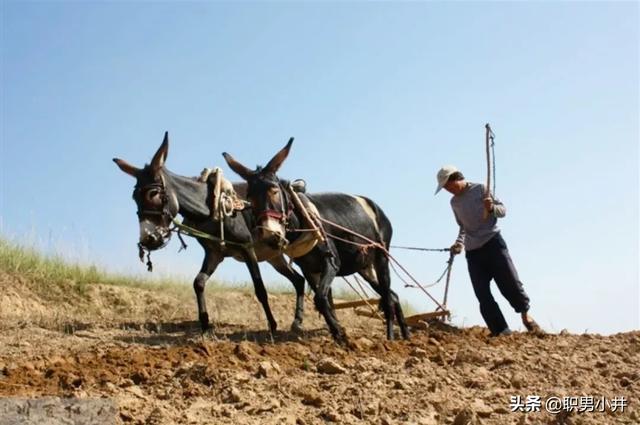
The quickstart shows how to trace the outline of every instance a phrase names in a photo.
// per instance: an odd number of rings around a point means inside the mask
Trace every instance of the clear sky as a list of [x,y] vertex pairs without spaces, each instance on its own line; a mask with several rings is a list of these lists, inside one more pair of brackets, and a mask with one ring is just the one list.
[[[248,166],[264,163],[293,136],[297,138],[280,176],[306,179],[311,191],[341,191],[369,196],[382,206],[394,225],[394,244],[447,248],[458,234],[446,192],[433,197],[437,168],[448,163],[458,165],[472,182],[485,180],[484,124],[489,121],[496,132],[497,194],[509,211],[499,224],[532,302],[532,313],[546,330],[611,333],[639,328],[639,142],[639,11],[637,2],[367,2],[341,3],[75,2],[6,2],[2,0],[2,49],[0,222],[2,235],[120,272],[145,273],[137,258],[137,220],[131,194],[133,181],[110,161],[117,156],[139,166],[150,160],[167,129],[171,137],[167,168],[182,175],[197,175],[204,166],[222,166],[227,176],[236,179],[219,154],[226,150]],[[462,255],[455,262],[449,303],[456,324],[482,324]],[[175,241],[153,257],[157,273],[194,277],[203,257],[195,241],[181,254]],[[433,282],[445,266],[446,254],[396,251],[398,258],[425,283]],[[216,276],[227,281],[248,281],[245,266],[230,259],[221,264]],[[434,308],[423,296],[394,279],[393,287],[420,312]],[[493,289],[513,329],[521,328],[518,317]],[[284,282],[266,263],[261,269],[268,282]],[[441,296],[442,286],[436,286],[433,294]]]

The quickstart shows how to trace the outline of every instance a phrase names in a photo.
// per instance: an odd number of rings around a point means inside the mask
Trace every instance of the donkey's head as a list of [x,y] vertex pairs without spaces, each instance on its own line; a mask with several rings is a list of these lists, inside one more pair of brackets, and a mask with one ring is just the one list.
[[175,192],[166,185],[163,169],[167,155],[169,142],[167,132],[165,132],[164,139],[161,145],[153,157],[150,164],[141,169],[134,166],[121,159],[115,158],[113,160],[121,170],[135,178],[136,182],[133,193],[133,198],[136,203],[140,229],[139,244],[150,251],[161,248],[167,244],[171,236],[170,226],[172,219],[177,215],[179,207]]
[[249,169],[237,161],[225,151],[223,155],[229,167],[248,183],[247,198],[251,204],[256,223],[256,239],[274,248],[279,249],[283,248],[287,243],[285,236],[287,222],[292,210],[291,201],[287,192],[276,174],[289,153],[293,141],[292,137],[285,147],[278,152],[264,167],[257,167],[255,171]]

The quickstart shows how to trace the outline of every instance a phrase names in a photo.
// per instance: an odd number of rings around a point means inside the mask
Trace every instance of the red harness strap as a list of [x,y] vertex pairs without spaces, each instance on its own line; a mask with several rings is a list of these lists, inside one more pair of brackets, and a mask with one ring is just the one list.
[[281,221],[288,219],[292,212],[292,210],[289,210],[286,214],[275,210],[265,210],[257,217],[257,221],[259,222],[264,218],[272,218]]

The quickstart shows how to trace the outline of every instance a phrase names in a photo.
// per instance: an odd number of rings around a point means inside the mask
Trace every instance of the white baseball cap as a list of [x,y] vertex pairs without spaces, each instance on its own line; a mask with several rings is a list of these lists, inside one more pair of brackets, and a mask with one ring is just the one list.
[[438,193],[444,186],[447,182],[450,176],[455,173],[459,171],[456,166],[450,165],[445,165],[438,171],[437,176],[437,182],[438,184],[434,195]]

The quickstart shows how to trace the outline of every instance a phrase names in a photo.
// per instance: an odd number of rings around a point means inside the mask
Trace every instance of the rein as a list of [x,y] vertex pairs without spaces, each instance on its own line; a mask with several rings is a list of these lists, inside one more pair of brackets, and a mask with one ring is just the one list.
[[199,230],[184,224],[177,219],[173,217],[172,221],[175,227],[170,230],[179,233],[182,233],[192,237],[210,240],[224,246],[225,244],[248,248],[252,246],[252,242],[247,242],[243,243],[235,242],[223,239],[210,234]]

